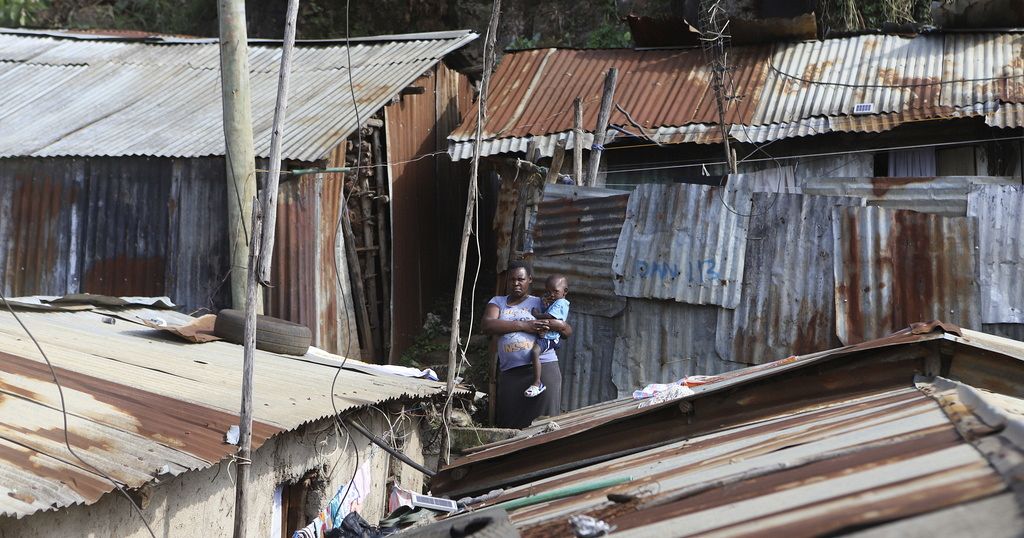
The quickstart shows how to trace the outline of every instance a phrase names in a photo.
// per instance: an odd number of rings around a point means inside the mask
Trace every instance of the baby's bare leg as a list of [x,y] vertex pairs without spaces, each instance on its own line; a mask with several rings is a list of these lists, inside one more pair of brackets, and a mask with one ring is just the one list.
[[533,346],[531,350],[531,358],[534,370],[534,377],[533,386],[540,386],[541,380],[541,368],[540,355],[542,354],[540,344],[539,345],[540,340],[538,340]]

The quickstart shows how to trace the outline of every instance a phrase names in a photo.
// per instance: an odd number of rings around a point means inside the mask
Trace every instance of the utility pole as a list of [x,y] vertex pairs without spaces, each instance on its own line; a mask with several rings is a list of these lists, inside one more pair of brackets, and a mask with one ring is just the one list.
[[251,447],[253,412],[253,389],[256,319],[256,310],[259,286],[257,276],[262,226],[259,199],[252,198],[250,209],[253,216],[252,227],[253,233],[249,253],[246,275],[245,319],[243,345],[243,374],[238,446],[235,458],[236,468],[236,487],[233,538],[246,538],[248,518],[248,485],[251,466]]
[[[246,302],[246,277],[249,243],[252,239],[252,208],[250,203],[256,196],[257,189],[252,126],[247,38],[244,0],[218,0],[223,116],[228,203],[228,231],[230,246],[230,287],[233,307],[240,309]],[[257,296],[256,309],[262,311],[261,302]]]

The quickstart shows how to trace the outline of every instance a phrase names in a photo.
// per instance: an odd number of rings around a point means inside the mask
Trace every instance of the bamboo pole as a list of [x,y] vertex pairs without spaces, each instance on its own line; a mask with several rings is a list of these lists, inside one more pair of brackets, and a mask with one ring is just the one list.
[[252,225],[253,235],[250,244],[246,287],[245,318],[243,348],[243,373],[238,446],[235,459],[236,467],[236,485],[233,538],[243,538],[249,535],[247,531],[249,498],[248,486],[251,464],[251,449],[253,410],[253,388],[255,341],[258,290],[257,267],[259,261],[262,222],[259,199],[252,198]]
[[618,71],[617,67],[610,67],[606,75],[597,123],[594,134],[594,143],[590,153],[589,170],[587,178],[587,186],[599,186],[597,181],[600,162],[611,112]]
[[258,280],[263,283],[268,283],[270,279],[272,260],[275,240],[277,199],[280,178],[283,130],[285,125],[291,68],[291,61],[294,48],[299,0],[288,0],[284,35],[279,72],[278,86],[271,138],[269,172],[266,178],[263,200],[264,232],[262,243],[263,251],[260,260]]
[[[244,0],[218,0],[223,120],[228,201],[228,232],[230,248],[230,284],[232,304],[235,308],[243,307],[247,299],[246,269],[251,231],[252,211],[248,202],[256,197],[257,191],[252,127],[247,39]],[[261,302],[257,296],[257,310],[262,310]]]

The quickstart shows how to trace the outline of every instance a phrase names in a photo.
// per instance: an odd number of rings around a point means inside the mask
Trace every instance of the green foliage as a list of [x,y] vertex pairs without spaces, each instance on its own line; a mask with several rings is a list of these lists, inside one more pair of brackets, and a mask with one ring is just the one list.
[[597,28],[587,36],[586,45],[587,48],[627,48],[632,46],[632,40],[630,32],[623,28],[626,26],[620,22],[610,22],[602,25]]
[[50,5],[44,0],[0,0],[0,26],[11,27],[18,27],[33,26],[38,23]]
[[512,50],[520,50],[537,48],[540,40],[540,34],[536,34],[531,37],[518,36],[508,45],[507,49]]

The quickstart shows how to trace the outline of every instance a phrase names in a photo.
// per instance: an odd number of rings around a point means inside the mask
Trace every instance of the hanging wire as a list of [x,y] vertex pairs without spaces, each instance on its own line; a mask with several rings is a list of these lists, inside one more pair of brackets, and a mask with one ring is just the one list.
[[12,307],[4,294],[0,290],[0,298],[8,310],[33,343],[44,360],[50,372],[52,379],[58,390],[62,420],[62,430],[64,444],[69,453],[89,469],[109,482],[128,500],[134,511],[142,521],[151,538],[155,538],[155,534],[141,509],[131,497],[121,484],[104,472],[84,459],[72,446],[69,439],[70,435],[68,425],[68,411],[63,389],[53,364],[34,335],[24,323]]

